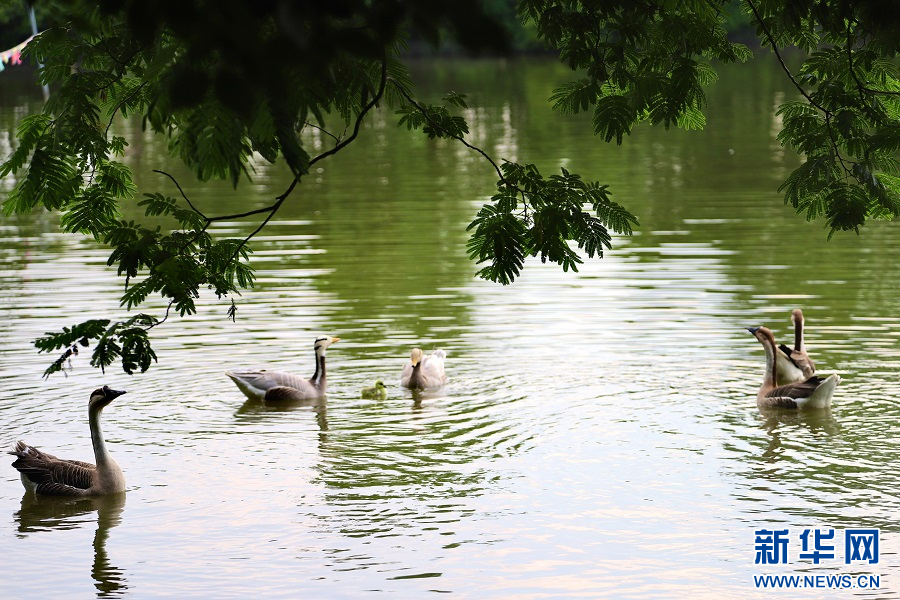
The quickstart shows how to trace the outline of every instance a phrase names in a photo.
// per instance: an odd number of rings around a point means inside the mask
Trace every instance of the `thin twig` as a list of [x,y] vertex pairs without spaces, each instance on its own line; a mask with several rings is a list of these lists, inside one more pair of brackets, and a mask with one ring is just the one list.
[[795,78],[783,59],[773,35],[771,33],[752,0],[747,0],[747,3],[753,12],[756,19],[767,39],[783,70],[800,93],[809,103],[824,114],[826,126],[831,144],[836,158],[846,172],[852,177],[852,170],[847,167],[845,160],[841,155],[840,148],[835,138],[833,128],[831,122],[832,112],[814,100],[810,94],[806,92]]
[[752,0],[747,0],[747,2],[753,12],[756,19],[763,31],[784,71],[803,97],[806,98],[809,103],[823,112],[830,112],[819,104],[808,94],[794,77],[788,66],[786,64],[773,37]]
[[214,220],[206,216],[203,212],[196,208],[187,196],[175,178],[170,174],[162,170],[154,169],[153,171],[169,178],[174,184],[191,209],[205,219],[208,223]]
[[493,167],[497,173],[500,180],[506,185],[512,188],[519,189],[511,185],[505,178],[501,169],[493,159],[487,152],[480,148],[471,144],[462,137],[446,130],[433,120],[428,113],[425,107],[418,103],[406,90],[406,89],[393,79],[389,80],[406,100],[417,109],[435,130],[442,131],[445,135],[458,141],[468,148],[477,152],[483,156]]
[[325,129],[324,128],[314,124],[307,121],[305,124],[307,126],[318,130],[335,140],[335,143],[340,143],[340,138]]
[[[379,89],[370,102],[365,105],[357,116],[353,131],[347,138],[339,142],[331,149],[322,153],[310,160],[309,165],[310,166],[338,152],[356,139],[358,135],[363,121],[368,112],[377,105],[384,93],[387,81],[387,57],[382,58]],[[280,196],[276,197],[276,202],[267,208],[249,212],[245,216],[268,211],[269,213],[254,231],[244,238],[232,256],[232,260],[236,259],[247,243],[263,229],[277,213],[283,203],[290,195],[299,183],[304,173],[297,173],[288,188]]]
[[163,319],[157,321],[157,322],[145,327],[145,331],[148,331],[153,328],[164,323],[168,319],[170,312],[171,308],[175,302],[174,298],[169,303],[167,307],[166,312]]
[[145,86],[149,82],[144,82],[139,85],[135,90],[120,102],[119,102],[110,115],[110,119],[105,131],[104,139],[108,139],[109,132],[112,125],[113,121],[115,115],[123,105],[133,97],[138,91]]

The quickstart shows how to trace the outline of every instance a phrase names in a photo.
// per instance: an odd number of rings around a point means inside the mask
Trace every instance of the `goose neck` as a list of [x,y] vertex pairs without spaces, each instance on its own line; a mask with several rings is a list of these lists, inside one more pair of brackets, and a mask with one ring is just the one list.
[[804,346],[804,326],[802,320],[797,320],[795,324],[795,339],[794,346],[795,350],[801,351],[801,352],[805,351]]
[[766,369],[764,382],[764,386],[769,389],[774,389],[777,385],[776,381],[777,377],[776,366],[776,350],[773,342],[767,335],[763,343],[766,357]]
[[310,381],[315,386],[319,388],[323,388],[326,380],[326,366],[325,355],[324,352],[320,354],[316,353],[316,369],[314,374]]
[[100,422],[100,416],[102,411],[102,407],[97,408],[91,407],[89,410],[89,423],[96,464],[98,469],[109,464],[112,460],[107,450],[101,429]]

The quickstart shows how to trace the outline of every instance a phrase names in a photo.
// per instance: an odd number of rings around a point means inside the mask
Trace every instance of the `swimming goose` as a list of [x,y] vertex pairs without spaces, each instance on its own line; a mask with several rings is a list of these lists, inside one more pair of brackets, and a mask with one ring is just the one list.
[[387,399],[387,389],[382,380],[378,379],[373,387],[367,387],[362,389],[361,393],[361,397],[367,399]]
[[425,357],[421,349],[415,347],[411,352],[411,362],[405,366],[401,376],[401,386],[412,389],[422,389],[438,387],[444,384],[447,378],[444,372],[444,360],[447,354],[441,349],[433,351],[431,355]]
[[805,381],[815,373],[815,365],[806,352],[804,341],[804,318],[801,309],[793,309],[791,318],[794,325],[795,333],[794,346],[793,350],[783,344],[779,345],[776,352],[777,372],[777,382],[779,386],[791,383]]
[[785,385],[777,386],[777,374],[778,364],[776,358],[777,350],[774,337],[771,331],[765,327],[747,328],[764,347],[766,356],[766,371],[764,381],[759,390],[757,397],[757,403],[760,408],[770,408],[774,407],[804,409],[818,409],[830,407],[834,391],[841,379],[839,375],[833,374],[824,379],[817,376],[812,376],[804,381]]
[[125,490],[125,479],[121,469],[107,451],[100,427],[100,412],[115,398],[126,393],[104,386],[91,393],[88,408],[89,424],[96,462],[96,466],[85,462],[61,459],[18,441],[14,450],[8,453],[18,457],[12,464],[20,473],[21,480],[26,489],[37,494],[55,496],[94,496],[121,492]]
[[298,400],[318,398],[325,395],[326,385],[326,373],[325,360],[327,347],[341,340],[337,337],[319,336],[314,343],[314,349],[316,357],[316,370],[312,377],[308,380],[296,375],[284,372],[260,370],[227,371],[226,375],[231,378],[240,390],[250,399],[272,401]]

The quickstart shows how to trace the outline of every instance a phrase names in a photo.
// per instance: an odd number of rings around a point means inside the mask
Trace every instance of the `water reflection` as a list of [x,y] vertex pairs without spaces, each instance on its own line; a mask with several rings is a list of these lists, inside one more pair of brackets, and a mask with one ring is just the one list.
[[769,436],[767,445],[759,456],[765,463],[776,463],[782,460],[785,449],[783,438],[785,430],[790,431],[791,436],[796,435],[797,430],[804,429],[810,436],[827,435],[838,435],[842,429],[833,414],[831,409],[802,411],[780,408],[758,408],[762,419],[761,427]]
[[314,415],[320,431],[328,432],[327,407],[326,398],[319,398],[282,401],[276,402],[268,402],[251,399],[247,399],[234,415],[244,422],[262,422],[268,420],[273,413],[282,413],[305,409],[310,409]]
[[22,499],[20,509],[14,513],[13,518],[17,525],[18,536],[22,538],[38,533],[48,533],[53,531],[79,528],[85,526],[89,521],[83,517],[97,511],[97,527],[93,541],[94,558],[90,574],[94,580],[98,598],[106,598],[124,596],[129,587],[123,569],[115,566],[111,563],[106,547],[111,529],[121,524],[127,493],[114,494],[97,497],[76,499],[39,496],[27,492]]

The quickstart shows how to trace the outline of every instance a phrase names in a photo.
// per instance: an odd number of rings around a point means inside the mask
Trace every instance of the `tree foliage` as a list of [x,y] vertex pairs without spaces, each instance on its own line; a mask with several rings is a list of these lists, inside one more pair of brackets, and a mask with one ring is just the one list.
[[[227,315],[235,317],[234,295],[253,284],[250,241],[292,196],[311,167],[353,143],[370,111],[383,107],[396,112],[398,125],[433,138],[453,139],[480,155],[497,176],[496,192],[474,217],[467,249],[481,277],[508,285],[518,277],[530,255],[575,271],[585,257],[600,257],[611,245],[613,233],[630,234],[638,219],[612,200],[608,187],[564,170],[545,177],[535,164],[500,163],[467,140],[466,96],[452,92],[434,105],[419,100],[403,58],[405,35],[411,30],[432,44],[448,38],[469,51],[504,52],[509,38],[493,14],[506,14],[493,2],[466,0],[448,3],[419,0],[255,3],[244,0],[120,0],[96,3],[85,0],[44,0],[39,7],[57,22],[30,43],[25,53],[43,65],[38,78],[54,90],[43,111],[20,121],[17,145],[0,170],[17,182],[1,206],[5,214],[44,210],[59,213],[62,230],[91,236],[111,249],[108,262],[125,281],[121,304],[126,311],[139,308],[148,298],[163,297],[169,308],[161,320],[142,313],[119,319],[87,321],[37,340],[40,352],[64,352],[46,373],[60,371],[80,348],[94,343],[91,364],[103,368],[120,359],[125,372],[147,369],[155,359],[147,333],[174,312],[191,315],[204,288],[232,301]],[[785,125],[779,139],[807,158],[782,186],[786,200],[810,219],[823,217],[832,231],[859,228],[867,218],[894,218],[900,205],[897,51],[900,15],[896,4],[885,0],[743,0],[743,7],[763,42],[777,51],[792,45],[809,54],[798,73],[785,69],[801,96],[779,108]],[[730,0],[519,0],[516,10],[525,23],[577,73],[549,98],[555,108],[566,113],[591,111],[594,134],[619,145],[640,122],[694,129],[704,128],[705,88],[715,82],[717,65],[748,60],[750,49],[728,40],[723,24],[732,20]],[[170,154],[184,163],[200,181],[223,178],[236,186],[253,175],[248,160],[282,161],[295,178],[268,206],[238,214],[205,214],[196,208],[173,177],[158,170],[159,185],[179,190],[173,197],[158,189],[137,189],[130,169],[121,161],[130,140],[109,133],[116,115],[141,120],[144,127],[166,138]],[[207,232],[212,222],[253,219],[257,227],[245,238],[216,239]],[[301,134],[308,127],[320,128],[334,141],[332,148],[311,156]],[[124,221],[121,208],[131,202],[143,208],[146,221]]]
[[[823,217],[831,232],[859,229],[868,218],[891,219],[900,215],[900,189],[897,185],[900,142],[900,84],[896,59],[900,41],[900,3],[883,0],[742,0],[742,7],[756,28],[760,41],[775,52],[802,100],[789,100],[778,109],[784,125],[777,139],[806,158],[781,186],[786,201],[811,220]],[[619,144],[640,121],[692,129],[703,128],[704,87],[717,79],[713,61],[724,63],[747,60],[751,54],[745,46],[729,42],[724,27],[729,3],[704,0],[630,2],[559,0],[521,0],[520,8],[528,19],[533,20],[545,42],[559,49],[561,58],[585,76],[560,86],[550,98],[559,111],[571,113],[592,110],[596,135]],[[808,55],[796,74],[789,69],[781,55],[786,46]]]
[[754,16],[761,38],[780,55],[779,48],[790,44],[810,53],[796,75],[790,74],[804,100],[785,103],[778,109],[785,125],[777,138],[806,157],[806,162],[793,172],[779,189],[785,191],[785,200],[810,220],[824,216],[830,228],[829,237],[838,230],[858,230],[867,218],[890,219],[900,214],[900,190],[895,182],[900,166],[900,79],[895,58],[900,44],[900,8],[894,3],[872,2],[840,3],[788,3],[787,10],[770,1],[748,0],[747,6]]

